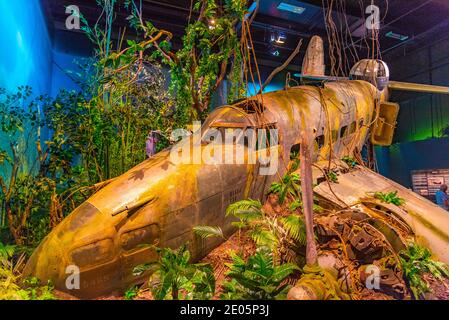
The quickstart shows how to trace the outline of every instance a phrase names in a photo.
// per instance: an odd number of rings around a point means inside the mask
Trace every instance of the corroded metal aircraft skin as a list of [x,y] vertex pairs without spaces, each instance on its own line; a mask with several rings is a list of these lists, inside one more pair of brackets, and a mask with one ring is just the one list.
[[[339,175],[338,184],[332,184],[332,191],[327,183],[322,183],[314,188],[315,194],[328,200],[338,208],[349,208],[367,213],[371,217],[380,218],[377,222],[386,221],[397,229],[403,231],[396,235],[393,227],[385,233],[386,225],[380,228],[396,252],[404,248],[404,246],[410,239],[430,249],[435,259],[449,263],[449,213],[425,198],[399,184],[394,182],[367,168],[360,166],[353,170]],[[399,197],[405,199],[405,203],[400,206],[385,203],[372,197],[373,191],[386,193],[397,190]],[[318,176],[321,172],[316,172]]]
[[[209,116],[202,129],[222,127],[259,128],[269,125],[279,130],[279,146],[270,146],[279,150],[279,171],[273,176],[258,175],[259,164],[175,164],[170,161],[170,149],[161,152],[116,179],[96,193],[58,225],[45,239],[28,262],[25,273],[32,274],[42,280],[52,279],[56,288],[66,291],[67,267],[73,265],[80,268],[81,289],[67,292],[82,297],[94,297],[117,289],[122,290],[140,279],[133,276],[133,267],[156,258],[152,248],[142,248],[141,245],[150,243],[175,248],[188,241],[193,259],[198,260],[220,243],[220,239],[200,239],[194,235],[192,228],[198,225],[221,226],[227,237],[234,231],[224,213],[229,204],[248,197],[262,199],[271,183],[284,174],[288,165],[291,147],[300,143],[300,133],[306,123],[312,135],[330,140],[343,125],[357,124],[351,137],[334,141],[333,156],[338,157],[351,153],[355,147],[361,148],[365,142],[374,111],[374,98],[377,92],[371,84],[359,80],[326,84],[323,88],[304,86],[266,94],[253,98],[254,104],[263,109],[261,113],[254,113],[245,108],[249,102],[218,108]],[[327,159],[330,154],[329,144],[324,141],[315,155],[316,159]],[[201,152],[206,146],[200,145]]]
[[[376,87],[366,81],[349,80],[325,83],[322,87],[301,86],[256,96],[238,104],[219,108],[211,113],[200,132],[206,132],[210,128],[277,128],[279,133],[279,144],[271,147],[279,150],[278,169],[275,175],[259,175],[260,164],[175,164],[170,159],[170,152],[177,144],[147,160],[114,180],[96,193],[59,224],[44,240],[30,259],[24,274],[33,275],[42,280],[52,280],[56,288],[82,298],[91,298],[117,290],[123,290],[144,278],[133,276],[133,267],[155,259],[156,255],[152,248],[140,246],[146,244],[176,248],[187,242],[194,261],[202,258],[223,240],[215,238],[201,239],[194,234],[193,227],[200,225],[221,226],[226,237],[234,232],[229,219],[225,217],[225,210],[229,204],[246,198],[263,199],[271,183],[285,174],[290,160],[290,152],[301,143],[301,135],[304,131],[316,143],[313,156],[316,163],[353,155],[355,149],[361,150],[369,136],[370,129],[376,118],[376,104],[385,97]],[[80,268],[80,289],[69,290],[65,284],[69,275],[67,267],[72,265]],[[429,208],[427,215],[441,216],[445,213],[437,208]],[[446,238],[449,234],[449,224],[439,230]],[[208,145],[201,144],[191,149],[193,153],[197,147],[202,152]],[[245,146],[245,157],[255,151]],[[256,106],[260,112],[256,112],[247,106]]]

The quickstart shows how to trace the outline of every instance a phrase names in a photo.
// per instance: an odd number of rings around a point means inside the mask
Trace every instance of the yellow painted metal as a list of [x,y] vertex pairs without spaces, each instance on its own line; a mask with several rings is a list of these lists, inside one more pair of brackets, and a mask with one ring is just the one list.
[[[245,147],[245,164],[229,164],[225,163],[207,164],[201,160],[201,153],[209,151],[209,145],[195,142],[195,135],[172,146],[111,181],[73,212],[46,237],[29,260],[24,272],[25,276],[32,275],[44,281],[52,280],[56,288],[83,298],[91,298],[117,290],[125,290],[132,284],[143,281],[145,274],[139,277],[133,276],[133,267],[156,259],[154,250],[140,245],[147,244],[176,248],[187,242],[194,261],[199,260],[224,240],[217,238],[201,239],[194,234],[193,227],[200,225],[220,226],[227,237],[235,231],[229,218],[225,217],[225,210],[229,204],[249,197],[262,200],[272,182],[276,181],[285,174],[290,160],[290,152],[294,146],[301,143],[301,132],[305,131],[316,144],[314,160],[318,162],[340,159],[344,156],[353,156],[355,149],[361,150],[368,136],[375,113],[375,101],[383,97],[374,86],[367,82],[347,80],[325,83],[323,87],[303,86],[295,87],[254,97],[254,106],[262,106],[262,113],[256,113],[243,104],[221,107],[212,112],[201,129],[202,134],[213,127],[229,124],[230,128],[259,128],[268,127],[278,129],[279,146],[271,146],[272,150],[279,150],[277,174],[266,176],[259,174],[260,163],[249,164],[250,150]],[[190,146],[187,158],[200,160],[196,162],[174,163],[170,158],[170,154],[176,153],[179,148]],[[69,282],[73,265],[80,269],[81,289],[71,289]],[[446,227],[440,230],[445,236],[449,235]],[[216,151],[224,155],[230,150],[224,149]],[[432,216],[435,210],[430,210],[425,213]]]
[[395,103],[387,102],[382,102],[379,106],[379,112],[377,117],[373,125],[371,133],[371,142],[375,145],[384,146],[388,146],[392,144],[392,142],[396,126],[396,122],[399,111],[399,104]]
[[449,94],[449,87],[430,85],[420,84],[401,82],[393,81],[389,81],[389,86],[388,84],[389,89],[394,90],[406,91],[417,92],[426,93],[445,94]]

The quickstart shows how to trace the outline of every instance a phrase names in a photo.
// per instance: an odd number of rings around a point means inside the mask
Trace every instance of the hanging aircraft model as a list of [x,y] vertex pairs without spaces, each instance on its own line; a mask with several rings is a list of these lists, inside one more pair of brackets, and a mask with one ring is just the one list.
[[[303,85],[256,96],[237,103],[214,109],[199,132],[200,144],[194,144],[195,133],[149,159],[115,179],[98,191],[60,223],[43,241],[27,263],[24,274],[35,276],[43,281],[51,280],[56,288],[82,298],[92,298],[118,290],[125,290],[132,284],[142,282],[149,275],[133,276],[133,267],[157,258],[154,248],[141,246],[147,244],[175,248],[187,242],[194,261],[198,261],[224,240],[216,238],[200,239],[192,230],[197,225],[220,226],[227,238],[234,232],[230,219],[225,217],[225,210],[229,204],[248,198],[263,200],[271,184],[285,174],[289,165],[291,151],[298,151],[301,144],[301,133],[305,132],[314,143],[313,160],[315,164],[314,177],[316,183],[315,194],[336,208],[353,208],[398,224],[412,233],[417,241],[429,247],[440,261],[449,263],[449,214],[429,201],[363,166],[358,166],[348,173],[341,173],[338,184],[323,183],[324,170],[331,165],[336,168],[343,165],[340,159],[360,152],[369,139],[373,145],[391,145],[399,106],[388,101],[388,89],[449,94],[449,88],[389,81],[389,72],[386,64],[378,60],[362,60],[352,69],[350,79],[334,79],[324,76],[322,40],[314,36],[308,49],[303,67],[304,78],[319,80],[319,85]],[[203,153],[211,144],[211,138],[218,130],[239,129],[244,133],[258,128],[255,140],[268,137],[266,130],[277,129],[278,140],[263,150],[249,146],[243,133],[229,144],[240,145],[245,150],[245,160],[266,151],[277,156],[270,164],[256,156],[256,161],[235,164],[194,162],[190,163],[174,163],[170,154],[182,145],[191,144],[189,156],[196,152]],[[407,202],[401,207],[365,200],[366,192],[397,191]],[[65,285],[70,274],[70,265],[80,269],[80,288],[71,290]],[[387,238],[401,247],[403,240],[400,235],[393,234],[386,223],[382,226]],[[275,175],[261,175],[261,169],[277,163]]]

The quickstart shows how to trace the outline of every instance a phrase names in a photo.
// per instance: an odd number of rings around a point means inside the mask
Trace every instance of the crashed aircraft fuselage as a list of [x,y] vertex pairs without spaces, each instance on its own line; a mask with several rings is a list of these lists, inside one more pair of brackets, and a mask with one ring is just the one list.
[[[192,143],[191,154],[203,154],[210,144],[210,140],[194,143],[193,135],[154,156],[114,180],[96,193],[72,213],[49,234],[35,252],[26,266],[25,274],[33,275],[42,280],[52,280],[56,288],[76,296],[88,298],[127,288],[132,284],[144,279],[133,275],[133,267],[157,258],[153,248],[140,246],[146,244],[176,248],[187,242],[193,258],[198,261],[223,241],[217,238],[202,239],[194,235],[193,227],[200,225],[220,226],[227,237],[234,232],[229,219],[225,217],[225,210],[229,204],[246,198],[263,199],[272,182],[276,181],[285,174],[290,160],[290,153],[300,147],[302,131],[306,133],[314,143],[313,158],[316,163],[353,155],[355,150],[361,150],[376,119],[376,104],[383,99],[383,95],[367,81],[348,81],[327,82],[323,87],[301,86],[257,96],[235,105],[222,107],[213,111],[202,128],[200,139],[204,138],[210,130],[242,129],[278,130],[277,144],[267,146],[270,155],[277,154],[275,161],[275,173],[270,175],[260,174],[261,169],[274,164],[258,161],[248,164],[248,159],[265,150],[249,148],[244,141],[234,140],[234,144],[241,143],[245,151],[245,163],[235,164],[198,162],[194,163],[174,163],[171,155],[180,144]],[[437,207],[428,205],[421,218],[408,221],[422,239],[435,237],[444,239],[431,248],[442,261],[449,262],[448,243],[449,223],[433,225],[437,230],[426,228],[422,218],[437,217],[435,221],[446,221],[445,212]],[[68,290],[66,284],[68,266],[77,266],[80,271],[80,290]],[[416,223],[424,226],[416,229]],[[224,149],[218,152],[230,152]],[[429,202],[417,196],[422,201]]]

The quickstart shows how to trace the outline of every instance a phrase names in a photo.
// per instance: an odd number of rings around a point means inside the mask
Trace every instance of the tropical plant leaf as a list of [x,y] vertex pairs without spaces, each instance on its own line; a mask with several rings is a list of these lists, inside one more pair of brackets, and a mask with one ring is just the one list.
[[272,275],[273,280],[279,283],[281,282],[296,270],[300,270],[299,267],[292,263],[286,263],[279,266],[275,267],[274,271]]
[[149,270],[153,271],[148,281],[149,287],[155,299],[165,299],[169,298],[174,299],[210,299],[213,295],[215,291],[215,280],[212,269],[209,264],[204,263],[196,264],[191,264],[189,261],[191,256],[186,244],[175,250],[168,248],[156,248],[159,255],[158,261],[152,262],[139,266],[136,271],[140,274],[145,271]]
[[382,193],[384,192],[376,192],[374,193],[374,197],[380,200],[385,203],[392,204],[399,206],[403,205],[405,202],[405,200],[404,199],[399,197],[398,195],[398,191],[393,191],[395,192]]
[[293,214],[288,216],[287,216],[280,219],[281,222],[283,226],[287,232],[294,240],[298,241],[300,245],[306,245],[306,229],[305,224],[301,217],[298,215]]
[[0,242],[0,260],[2,259],[6,260],[12,257],[14,254],[16,250],[16,246],[12,245],[4,245],[4,244]]
[[154,271],[155,270],[159,267],[159,263],[157,262],[151,262],[149,263],[143,264],[136,266],[133,270],[133,275],[135,276],[139,276],[143,274],[145,272],[150,270]]
[[262,246],[266,246],[270,248],[272,248],[276,246],[277,245],[279,241],[272,231],[267,230],[260,227],[257,227],[249,231],[250,236],[257,245]]
[[223,239],[225,238],[222,230],[220,227],[206,226],[195,226],[193,229],[195,233],[196,234],[202,238],[205,239],[212,237],[218,237]]
[[240,211],[258,211],[262,208],[262,204],[259,200],[245,199],[247,200],[242,200],[232,204],[227,207],[226,212],[226,216],[233,215],[235,216]]
[[302,209],[303,204],[301,203],[303,202],[297,199],[295,200],[294,201],[290,203],[289,210],[293,212],[299,209]]
[[232,280],[224,282],[222,287],[224,292],[221,297],[227,299],[237,299],[264,300],[279,299],[279,293],[285,293],[289,286],[284,284],[285,280],[297,267],[291,264],[276,266],[273,257],[272,252],[266,248],[259,248],[255,254],[245,259],[238,255],[232,254],[233,261],[227,266],[231,269],[225,274]]
[[449,269],[447,265],[441,262],[431,259],[431,252],[426,248],[413,243],[411,243],[406,249],[400,252],[399,258],[404,274],[404,276],[408,283],[415,299],[421,299],[425,293],[431,290],[428,284],[422,277],[424,273],[431,273],[436,279],[440,279],[443,277],[449,278]]

